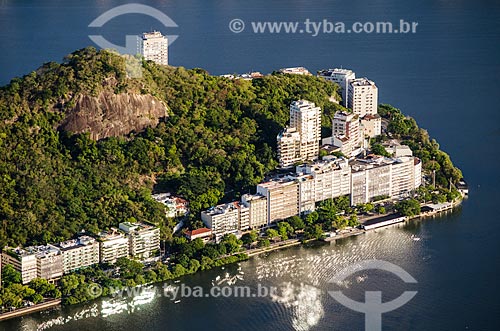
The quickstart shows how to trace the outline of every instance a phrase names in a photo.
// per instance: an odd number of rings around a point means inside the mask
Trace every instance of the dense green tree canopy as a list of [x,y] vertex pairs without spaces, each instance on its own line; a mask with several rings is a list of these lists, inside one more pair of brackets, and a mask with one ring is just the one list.
[[[68,55],[62,64],[48,62],[39,69],[0,88],[0,235],[0,245],[19,245],[61,241],[84,229],[93,232],[115,226],[122,220],[131,219],[162,224],[162,236],[169,240],[173,223],[165,219],[163,206],[150,198],[152,189],[177,192],[190,200],[193,217],[197,217],[199,211],[224,200],[232,199],[249,190],[263,178],[264,174],[275,167],[275,137],[288,120],[288,106],[294,100],[304,98],[315,102],[324,109],[325,124],[338,106],[329,101],[329,97],[336,94],[336,85],[314,77],[276,74],[252,81],[234,80],[212,76],[202,69],[191,70],[156,65],[151,62],[144,62],[141,79],[127,79],[124,58],[108,52],[87,48]],[[170,115],[156,127],[137,133],[93,141],[88,134],[73,134],[57,129],[80,95],[97,95],[101,92],[149,94],[165,102]]]

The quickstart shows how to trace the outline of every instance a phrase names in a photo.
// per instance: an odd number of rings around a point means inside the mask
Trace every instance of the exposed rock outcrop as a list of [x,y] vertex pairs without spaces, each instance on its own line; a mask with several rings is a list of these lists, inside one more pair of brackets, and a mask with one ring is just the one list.
[[167,108],[165,104],[151,95],[144,95],[127,93],[119,94],[115,94],[107,91],[100,93],[97,97],[86,95],[80,95],[77,99],[75,107],[69,112],[60,127],[61,129],[75,133],[89,132],[92,139],[97,140],[112,136],[120,136],[125,135],[133,131],[139,132],[148,127],[154,127],[158,124],[160,119],[168,116]]

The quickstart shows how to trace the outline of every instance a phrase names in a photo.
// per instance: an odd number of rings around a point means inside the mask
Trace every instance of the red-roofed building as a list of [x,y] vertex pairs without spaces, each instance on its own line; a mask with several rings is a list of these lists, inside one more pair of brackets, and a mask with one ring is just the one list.
[[209,241],[211,239],[212,235],[212,230],[207,228],[199,228],[201,229],[197,229],[190,231],[185,231],[185,235],[187,239],[191,241],[195,239],[200,238],[205,242]]

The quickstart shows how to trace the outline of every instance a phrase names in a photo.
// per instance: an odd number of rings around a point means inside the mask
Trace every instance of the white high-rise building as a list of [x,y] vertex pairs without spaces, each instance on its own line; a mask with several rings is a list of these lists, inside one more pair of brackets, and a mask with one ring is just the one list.
[[7,247],[2,250],[2,265],[10,264],[17,271],[21,274],[22,283],[25,284],[29,283],[32,279],[41,278],[51,281],[59,279],[63,273],[63,258],[59,249],[51,245],[45,245],[41,246],[32,246],[24,248],[11,248]]
[[299,154],[302,161],[317,159],[319,152],[319,144],[321,140],[321,109],[312,102],[305,100],[293,101],[290,107],[290,127],[296,128],[300,135],[300,141]]
[[140,42],[140,52],[143,57],[147,60],[151,60],[158,64],[168,65],[168,41],[167,37],[162,35],[160,31],[153,31],[151,32],[143,33]]
[[355,74],[352,70],[335,68],[336,69],[321,70],[323,71],[318,72],[318,77],[320,77],[338,84],[340,87],[340,91],[342,99],[341,104],[345,107],[347,107],[348,101],[349,82],[356,78]]
[[377,114],[378,100],[378,89],[374,82],[369,80],[366,78],[361,78],[350,81],[348,88],[348,108],[351,108],[354,114],[358,114],[361,118],[367,114]]
[[330,156],[311,164],[304,165],[296,167],[296,172],[311,176],[314,184],[313,189],[313,201],[317,202],[341,196],[350,194],[351,178],[351,171],[347,159],[343,158],[337,158]]
[[229,203],[220,205],[213,207],[208,210],[201,212],[201,218],[203,222],[213,233],[218,243],[225,234],[233,234],[239,236],[240,234],[240,210],[238,202],[231,202]]

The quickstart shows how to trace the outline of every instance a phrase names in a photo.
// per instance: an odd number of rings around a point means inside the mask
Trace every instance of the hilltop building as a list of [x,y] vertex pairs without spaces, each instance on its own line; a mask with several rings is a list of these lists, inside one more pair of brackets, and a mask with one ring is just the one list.
[[378,100],[378,89],[374,82],[369,80],[366,78],[358,78],[350,81],[348,87],[348,108],[351,108],[353,113],[363,117],[367,114],[371,114],[372,115],[377,114]]
[[160,31],[153,31],[151,32],[147,32],[142,34],[142,38],[140,40],[140,52],[144,59],[153,61],[158,64],[164,65],[168,65],[168,41],[167,37],[162,35]]
[[340,86],[340,92],[342,99],[341,103],[344,107],[348,107],[348,101],[349,85],[350,81],[356,79],[356,75],[352,70],[335,68],[336,69],[331,69],[319,71],[317,76],[336,83]]

